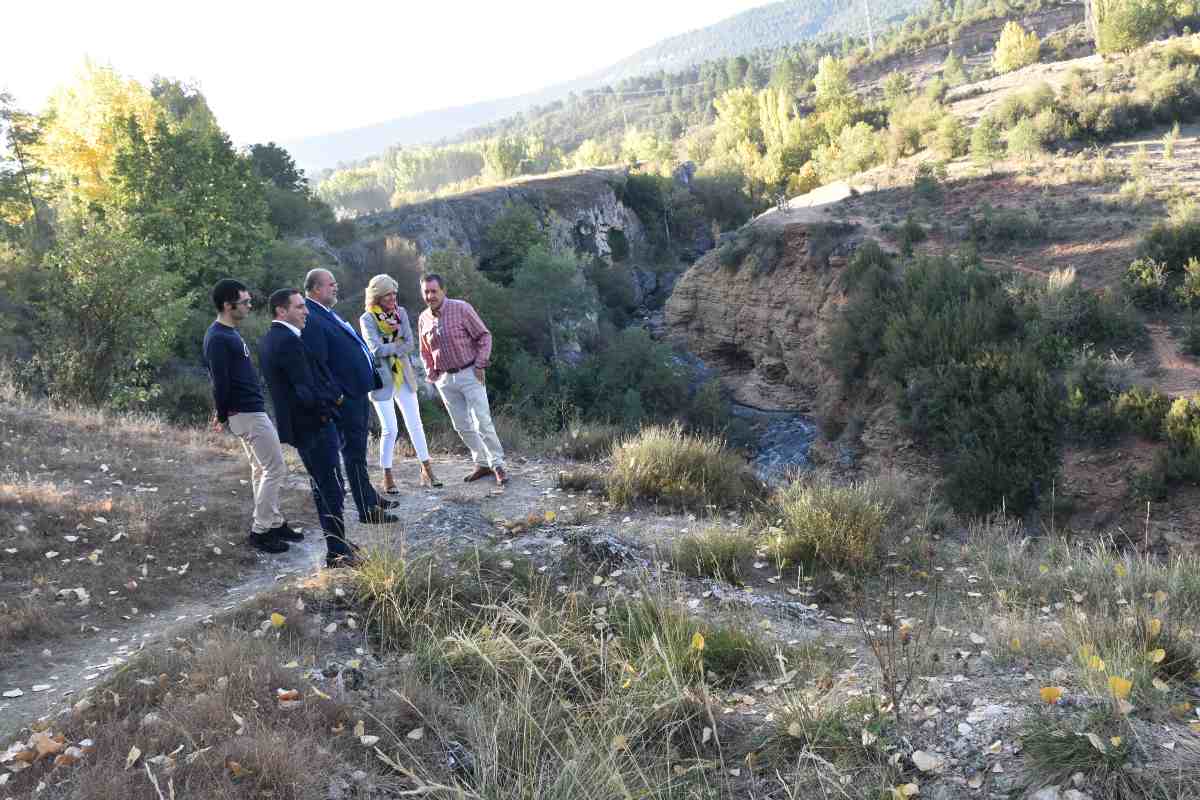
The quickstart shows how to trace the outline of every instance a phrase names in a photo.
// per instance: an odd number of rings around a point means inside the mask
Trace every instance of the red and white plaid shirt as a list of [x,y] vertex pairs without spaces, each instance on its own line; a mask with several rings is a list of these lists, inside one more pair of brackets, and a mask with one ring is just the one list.
[[437,380],[441,374],[449,370],[459,370],[470,366],[481,369],[488,367],[492,346],[491,333],[470,304],[464,301],[446,298],[443,302],[436,317],[428,307],[420,315],[418,325],[420,352],[429,380]]

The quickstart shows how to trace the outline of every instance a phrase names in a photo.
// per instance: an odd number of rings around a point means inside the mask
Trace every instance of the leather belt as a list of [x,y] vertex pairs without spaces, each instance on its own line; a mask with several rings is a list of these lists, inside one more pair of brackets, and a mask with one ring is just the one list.
[[448,374],[455,374],[459,372],[474,367],[474,360],[472,362],[468,364],[461,367],[446,369],[442,371]]

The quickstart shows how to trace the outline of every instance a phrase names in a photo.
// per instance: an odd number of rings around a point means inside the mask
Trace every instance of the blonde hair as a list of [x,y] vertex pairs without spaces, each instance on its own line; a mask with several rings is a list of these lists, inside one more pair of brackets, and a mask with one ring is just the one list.
[[398,283],[388,275],[384,274],[379,274],[371,278],[365,290],[365,308],[369,310],[373,306],[377,305],[379,298],[388,294],[398,291]]

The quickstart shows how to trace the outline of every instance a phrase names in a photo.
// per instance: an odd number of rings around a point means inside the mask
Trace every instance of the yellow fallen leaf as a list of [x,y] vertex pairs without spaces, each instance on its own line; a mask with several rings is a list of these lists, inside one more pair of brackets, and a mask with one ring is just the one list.
[[1122,742],[1122,737],[1118,736],[1113,736],[1109,739],[1113,747],[1120,747]]
[[556,512],[552,511],[546,511],[544,515],[544,519],[547,524],[553,524],[556,520],[557,516]]
[[627,738],[623,735],[619,734],[613,737],[611,741],[611,746],[614,751],[626,750],[628,746]]
[[913,797],[919,794],[919,785],[913,781],[892,789],[893,797],[902,800],[906,798]]
[[125,769],[127,770],[141,757],[142,752],[136,745],[131,747],[131,748],[127,755]]
[[1063,691],[1062,687],[1051,686],[1041,688],[1039,693],[1042,701],[1052,705],[1058,702],[1062,695]]
[[1193,734],[1200,735],[1200,721],[1193,721],[1189,723],[1189,729]]
[[1146,658],[1150,663],[1157,664],[1161,663],[1166,658],[1166,653],[1164,649],[1160,648],[1151,651],[1146,654]]
[[1018,637],[1013,637],[1010,642],[1011,649],[1015,652],[1020,652],[1022,648],[1021,641]]
[[704,650],[705,644],[705,640],[702,634],[698,631],[694,633],[694,634],[691,640],[690,649],[699,652]]
[[1105,670],[1105,661],[1098,656],[1092,655],[1088,665],[1090,669],[1101,672]]
[[62,736],[56,737],[51,736],[47,731],[34,734],[33,743],[37,753],[37,760],[60,753],[65,748],[65,740]]
[[286,619],[283,615],[277,612],[273,612],[270,617],[271,625],[276,628],[280,628],[284,626]]
[[1114,569],[1115,575],[1119,578],[1124,578],[1128,574],[1126,568],[1123,564],[1118,562],[1114,565]]
[[1160,633],[1162,628],[1162,619],[1154,618],[1149,621],[1148,627],[1148,631],[1151,638],[1157,637]]
[[1112,695],[1119,700],[1128,698],[1132,687],[1132,682],[1119,676],[1109,676],[1108,683]]
[[362,720],[358,720],[355,725],[353,731],[355,737],[359,738],[365,735],[365,722]]

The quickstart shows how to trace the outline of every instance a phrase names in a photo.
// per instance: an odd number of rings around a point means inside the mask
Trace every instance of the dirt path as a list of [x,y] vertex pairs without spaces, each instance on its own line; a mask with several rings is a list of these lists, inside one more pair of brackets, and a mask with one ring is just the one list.
[[[319,532],[306,525],[307,539],[282,556],[272,557],[255,553],[252,567],[242,570],[238,584],[203,601],[192,599],[132,618],[95,626],[29,649],[0,668],[0,693],[20,690],[21,697],[0,698],[0,740],[17,731],[21,725],[75,701],[80,695],[150,643],[171,639],[185,629],[232,608],[280,581],[302,577],[322,568],[325,548]],[[550,462],[519,462],[512,464],[512,482],[501,491],[491,480],[466,485],[462,480],[472,467],[467,459],[435,458],[435,467],[446,487],[435,490],[419,489],[414,480],[401,484],[399,524],[379,526],[350,523],[351,539],[367,547],[402,548],[410,552],[440,552],[447,555],[490,542],[497,529],[494,519],[525,517],[532,512],[588,510],[588,501],[582,495],[563,500],[554,491],[555,470]],[[303,497],[307,482],[302,470],[293,467],[288,487],[293,503]],[[241,474],[242,465],[235,460],[224,460],[229,471]],[[346,497],[348,517],[354,517],[351,499]],[[312,516],[310,508],[304,508],[305,517]]]

